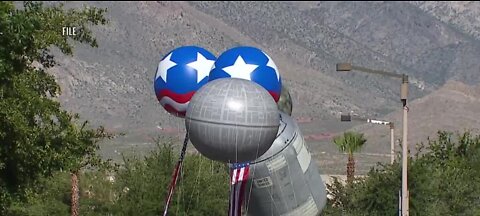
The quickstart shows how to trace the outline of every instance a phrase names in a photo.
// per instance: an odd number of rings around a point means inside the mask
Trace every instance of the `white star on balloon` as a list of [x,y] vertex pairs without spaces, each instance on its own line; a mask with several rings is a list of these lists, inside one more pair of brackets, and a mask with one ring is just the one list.
[[208,76],[211,69],[215,61],[213,60],[206,59],[201,53],[197,53],[197,60],[186,65],[195,69],[196,69],[197,73],[197,83],[198,83],[206,77]]
[[277,78],[277,80],[280,80],[280,76],[277,68],[273,60],[265,53],[264,53],[267,57],[268,58],[268,62],[266,66],[269,67],[273,68],[276,74]]
[[238,56],[238,57],[233,65],[223,68],[223,70],[229,74],[232,78],[239,78],[249,80],[251,80],[251,74],[258,66],[259,65],[249,64],[245,63],[245,62],[241,56]]
[[170,59],[172,55],[172,53],[170,53],[166,58],[159,63],[156,76],[156,78],[157,80],[159,76],[160,77],[166,82],[167,82],[167,72],[170,68],[175,66],[177,65],[176,63],[171,61]]

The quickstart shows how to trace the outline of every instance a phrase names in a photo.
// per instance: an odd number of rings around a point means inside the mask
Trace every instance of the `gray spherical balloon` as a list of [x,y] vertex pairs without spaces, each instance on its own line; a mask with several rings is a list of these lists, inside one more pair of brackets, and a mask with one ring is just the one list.
[[209,82],[197,91],[191,99],[187,109],[185,120],[186,127],[190,140],[195,147],[201,154],[210,159],[227,163],[248,162],[254,160],[263,154],[269,149],[276,137],[280,123],[280,117],[276,103],[269,93],[261,86],[248,80],[232,78],[222,78]]

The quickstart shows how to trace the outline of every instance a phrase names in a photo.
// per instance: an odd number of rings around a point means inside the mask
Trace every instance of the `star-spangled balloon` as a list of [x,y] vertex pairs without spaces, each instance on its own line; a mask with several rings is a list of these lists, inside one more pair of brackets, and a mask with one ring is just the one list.
[[273,60],[264,52],[258,48],[245,46],[241,46],[239,47],[231,48],[220,55],[217,59],[209,75],[209,81],[221,78],[236,78],[250,80],[264,87],[272,96],[277,103],[279,99],[282,87],[281,77],[277,68]]
[[208,82],[208,75],[216,59],[214,55],[205,49],[197,46],[184,46],[175,49],[167,54],[158,64],[154,80],[154,89],[158,100],[163,107],[170,113],[176,116],[184,117],[189,101],[196,91]]

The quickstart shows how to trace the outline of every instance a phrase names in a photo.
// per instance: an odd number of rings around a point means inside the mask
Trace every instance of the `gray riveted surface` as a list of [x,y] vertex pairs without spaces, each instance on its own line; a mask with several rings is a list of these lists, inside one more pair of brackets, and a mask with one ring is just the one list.
[[285,113],[281,112],[280,128],[276,139],[269,150],[255,161],[251,163],[248,183],[246,188],[245,201],[248,216],[281,216],[286,215],[297,216],[316,216],[321,212],[326,203],[326,187],[320,176],[319,170],[306,145],[300,130],[294,119]]

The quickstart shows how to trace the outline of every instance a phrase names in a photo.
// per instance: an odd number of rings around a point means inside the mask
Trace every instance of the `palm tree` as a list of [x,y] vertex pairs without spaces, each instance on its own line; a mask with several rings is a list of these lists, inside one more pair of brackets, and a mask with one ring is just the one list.
[[366,142],[366,138],[365,140],[363,133],[349,132],[344,132],[344,134],[340,136],[333,137],[333,141],[341,152],[348,153],[347,174],[347,182],[349,183],[353,182],[354,175],[355,169],[355,163],[354,159],[353,154],[354,153],[360,150]]
[[78,171],[75,171],[71,172],[71,216],[78,216],[79,212],[78,213],[79,207],[79,188],[78,175]]

